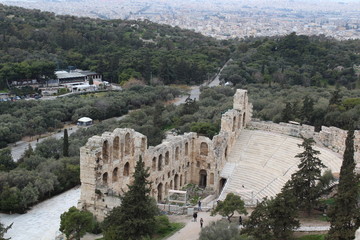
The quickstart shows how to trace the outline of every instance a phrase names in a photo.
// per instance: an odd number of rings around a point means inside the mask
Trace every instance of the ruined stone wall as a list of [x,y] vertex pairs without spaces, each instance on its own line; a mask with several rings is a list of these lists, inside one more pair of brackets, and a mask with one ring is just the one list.
[[247,90],[237,90],[234,99],[234,108],[222,115],[220,133],[211,139],[194,133],[186,133],[180,136],[170,136],[157,146],[147,148],[147,137],[131,129],[116,129],[112,132],[106,132],[101,135],[90,138],[85,146],[80,149],[80,163],[81,195],[78,206],[79,208],[89,210],[101,221],[111,209],[120,204],[119,195],[127,190],[127,185],[131,183],[136,163],[140,156],[150,170],[150,175],[149,179],[152,183],[151,195],[160,202],[166,198],[170,189],[180,189],[188,183],[196,184],[214,191],[219,191],[219,176],[236,139],[251,118],[251,107],[248,103]]
[[[252,120],[248,126],[250,128],[279,133],[292,136],[297,137],[313,138],[316,142],[318,144],[328,148],[335,152],[343,155],[345,148],[345,142],[347,134],[347,131],[334,127],[328,127],[322,126],[321,131],[316,133],[313,126],[305,125],[297,125],[286,123],[281,123],[277,124],[272,122],[266,122],[264,121]],[[355,153],[354,158],[358,165],[360,164],[360,131],[358,130],[354,132],[355,137],[354,142]]]

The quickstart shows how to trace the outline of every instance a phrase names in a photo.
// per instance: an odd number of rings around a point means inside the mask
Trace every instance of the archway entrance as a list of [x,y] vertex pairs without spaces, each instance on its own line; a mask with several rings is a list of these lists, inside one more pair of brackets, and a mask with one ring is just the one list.
[[178,174],[175,174],[174,181],[174,189],[177,190],[178,190],[178,184],[179,178]]
[[158,192],[157,202],[158,200],[158,202],[162,201],[162,191],[163,185],[164,184],[160,183],[157,188]]
[[199,187],[204,188],[206,188],[207,184],[207,174],[206,170],[200,170],[199,175]]
[[221,178],[219,184],[219,195],[221,193],[226,183],[227,179],[223,178]]

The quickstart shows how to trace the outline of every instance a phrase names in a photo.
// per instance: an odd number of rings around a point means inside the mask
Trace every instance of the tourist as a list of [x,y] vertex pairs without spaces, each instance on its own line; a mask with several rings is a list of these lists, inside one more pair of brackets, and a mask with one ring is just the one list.
[[200,221],[200,225],[202,229],[203,226],[203,219],[201,218]]
[[199,199],[198,204],[198,210],[201,211],[201,201]]
[[197,222],[197,212],[194,212],[193,216],[194,220],[194,222]]
[[243,217],[239,216],[239,225],[242,225],[242,218]]

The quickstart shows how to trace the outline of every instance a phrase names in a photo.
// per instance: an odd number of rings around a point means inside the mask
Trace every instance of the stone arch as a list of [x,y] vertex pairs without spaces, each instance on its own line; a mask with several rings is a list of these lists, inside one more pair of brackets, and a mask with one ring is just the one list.
[[175,174],[174,179],[174,190],[178,190],[178,186],[179,176],[178,174]]
[[189,145],[187,141],[185,144],[185,154],[187,157],[188,153],[188,145]]
[[165,191],[164,192],[166,196],[168,195],[169,187],[169,185],[166,181],[165,186]]
[[158,171],[161,171],[162,169],[162,157],[163,159],[162,154],[160,154],[158,158]]
[[102,176],[102,181],[104,185],[107,185],[108,183],[108,174],[106,171]]
[[199,171],[199,187],[204,188],[206,188],[207,184],[207,171],[203,169]]
[[246,117],[244,112],[243,117],[243,127],[245,127],[245,121]]
[[179,187],[181,188],[183,184],[182,177],[182,175],[180,175],[180,180]]
[[171,179],[170,184],[170,189],[173,189],[173,181]]
[[112,182],[117,182],[118,178],[118,168],[117,167],[113,170],[112,177]]
[[176,147],[175,154],[175,160],[179,160],[179,147]]
[[105,140],[103,143],[102,152],[102,156],[104,163],[107,163],[109,159],[109,147],[108,140]]
[[143,138],[141,140],[141,151],[145,151],[146,149],[146,140],[147,139]]
[[127,133],[125,136],[125,155],[129,155],[130,153],[131,148],[130,133]]
[[241,116],[242,115],[238,116],[238,123],[237,126],[239,130],[241,127]]
[[210,173],[210,179],[209,184],[212,184],[213,186],[214,182],[214,173]]
[[233,122],[232,131],[235,131],[236,127],[236,116],[233,117]]
[[168,150],[165,154],[165,165],[168,165],[169,163],[169,152]]
[[227,179],[223,178],[221,178],[219,184],[219,193],[221,193],[227,181]]
[[129,176],[130,166],[129,162],[126,162],[125,166],[124,164],[123,176]]
[[155,156],[152,160],[152,170],[155,171],[156,169],[156,161],[157,161]]
[[115,159],[119,159],[119,153],[120,149],[119,144],[120,146],[119,138],[120,137],[116,136],[113,141],[113,158]]
[[207,156],[208,156],[208,144],[204,142],[203,141],[200,145],[200,155]]
[[162,195],[163,193],[163,184],[161,183],[159,183],[157,187],[158,196],[157,197],[158,202],[162,201],[163,197]]

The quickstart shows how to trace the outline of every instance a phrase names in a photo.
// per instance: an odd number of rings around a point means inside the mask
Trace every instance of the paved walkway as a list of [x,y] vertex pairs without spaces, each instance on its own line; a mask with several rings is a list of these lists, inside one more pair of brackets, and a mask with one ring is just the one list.
[[77,187],[49,199],[36,205],[25,214],[0,214],[0,220],[6,227],[12,223],[14,223],[12,227],[4,237],[11,237],[12,240],[54,240],[56,235],[59,231],[60,223],[60,215],[71,207],[73,206],[77,206],[78,199],[80,198],[80,188]]
[[210,212],[198,212],[198,215],[197,222],[193,222],[191,217],[189,216],[185,227],[168,238],[166,239],[169,240],[198,240],[201,229],[200,224],[200,218],[203,218],[204,222],[204,227],[208,225],[209,225],[210,222],[216,221],[222,218],[220,215],[213,216],[215,217],[210,216]]

